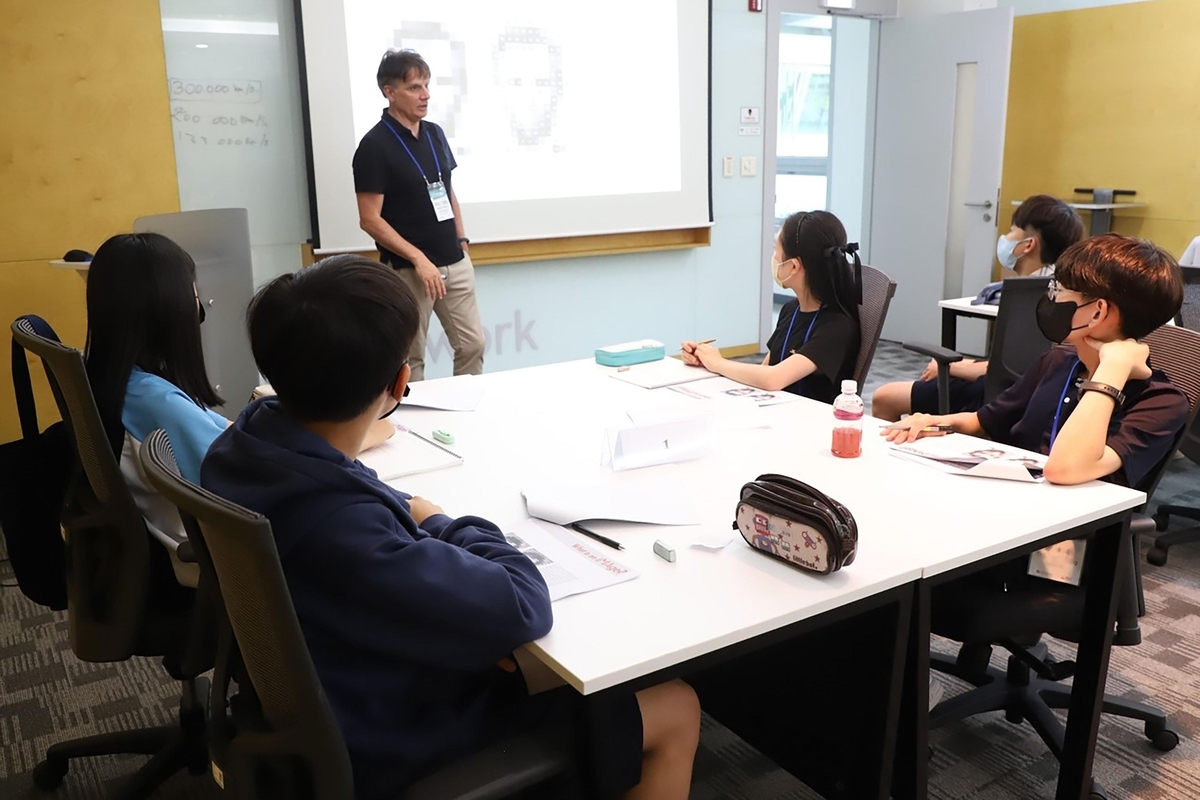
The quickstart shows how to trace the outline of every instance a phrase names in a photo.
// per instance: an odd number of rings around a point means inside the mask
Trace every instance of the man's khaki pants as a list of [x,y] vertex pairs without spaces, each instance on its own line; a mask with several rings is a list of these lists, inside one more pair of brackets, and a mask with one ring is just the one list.
[[[425,289],[414,268],[402,268],[397,271],[417,300],[420,313],[420,326],[409,355],[412,381],[423,380],[428,328],[431,311],[437,314],[453,352],[453,375],[482,373],[485,338],[475,296],[475,273],[469,256],[465,256],[460,262],[439,269],[445,277],[446,293],[444,297],[435,301],[426,295]],[[435,359],[442,355],[444,349],[436,343],[433,355]]]

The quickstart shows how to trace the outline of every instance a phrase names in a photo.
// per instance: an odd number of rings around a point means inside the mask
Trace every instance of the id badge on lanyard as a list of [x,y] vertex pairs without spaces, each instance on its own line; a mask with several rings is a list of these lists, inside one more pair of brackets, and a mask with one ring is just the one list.
[[454,218],[454,214],[447,190],[443,182],[440,180],[427,185],[430,199],[438,222],[442,222]]

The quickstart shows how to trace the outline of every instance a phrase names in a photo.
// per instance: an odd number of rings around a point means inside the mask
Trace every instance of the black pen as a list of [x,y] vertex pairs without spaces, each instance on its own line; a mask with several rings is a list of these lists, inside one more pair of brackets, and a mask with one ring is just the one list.
[[618,542],[588,529],[577,523],[570,523],[568,527],[577,532],[613,548],[619,550],[624,550],[623,546]]

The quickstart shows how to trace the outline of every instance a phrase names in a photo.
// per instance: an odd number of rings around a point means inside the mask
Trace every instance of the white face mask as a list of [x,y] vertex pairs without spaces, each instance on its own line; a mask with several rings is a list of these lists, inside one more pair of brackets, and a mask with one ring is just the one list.
[[778,260],[772,255],[771,266],[772,264],[772,272],[775,283],[782,288],[786,288],[780,276],[780,268],[787,262],[782,262]]
[[1031,240],[1029,238],[1016,241],[1011,240],[1002,235],[998,239],[996,252],[999,263],[1005,268],[1011,270],[1015,270],[1018,261],[1018,257],[1015,253],[1016,248],[1023,243]]

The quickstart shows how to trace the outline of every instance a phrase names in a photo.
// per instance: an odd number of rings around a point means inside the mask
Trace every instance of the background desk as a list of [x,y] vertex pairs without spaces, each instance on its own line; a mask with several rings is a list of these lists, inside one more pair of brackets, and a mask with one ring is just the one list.
[[[455,450],[466,458],[464,466],[400,479],[394,486],[439,502],[452,515],[474,513],[507,525],[526,516],[519,490],[534,482],[577,479],[619,483],[660,482],[664,489],[694,496],[704,525],[675,528],[599,522],[595,527],[627,547],[617,557],[642,572],[639,579],[555,603],[555,629],[529,649],[579,691],[590,696],[617,687],[637,688],[705,666],[715,658],[732,658],[837,620],[840,627],[886,605],[897,606],[916,580],[963,572],[1121,517],[1145,500],[1143,494],[1099,482],[1072,488],[982,480],[946,474],[890,456],[873,420],[867,419],[862,458],[843,461],[830,455],[830,406],[806,400],[756,411],[764,427],[723,431],[718,454],[703,460],[615,474],[599,464],[604,427],[619,423],[627,409],[678,394],[665,389],[654,393],[610,378],[611,370],[583,361],[477,376],[487,388],[477,411],[466,414],[401,407],[396,420],[424,433],[442,427],[456,435]],[[781,472],[814,484],[851,508],[859,525],[860,547],[855,564],[830,577],[808,575],[755,553],[739,540],[717,554],[686,547],[698,532],[729,532],[740,486],[764,472]],[[864,772],[890,764],[889,740],[881,740],[880,767],[865,755],[872,740],[868,726],[887,723],[890,710],[840,744]],[[797,742],[785,741],[764,752],[823,792],[800,768]],[[816,714],[803,719],[815,736],[829,738],[838,720]],[[651,554],[656,537],[673,543],[680,558],[670,565]],[[888,650],[884,642],[859,641],[859,660],[870,661]],[[908,674],[907,696],[928,690],[927,653],[923,674]],[[777,674],[746,679],[775,681],[782,692],[799,690],[783,667]],[[754,731],[738,725],[733,730],[758,746]],[[821,668],[814,661],[799,675],[808,677]],[[873,676],[881,685],[895,676],[882,672]],[[873,687],[844,686],[850,695]]]
[[973,296],[939,301],[938,305],[941,310],[942,318],[941,346],[953,350],[957,350],[957,322],[959,317],[968,317],[994,320],[998,312],[998,305],[972,305]]

